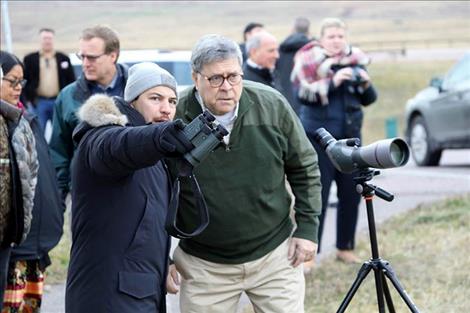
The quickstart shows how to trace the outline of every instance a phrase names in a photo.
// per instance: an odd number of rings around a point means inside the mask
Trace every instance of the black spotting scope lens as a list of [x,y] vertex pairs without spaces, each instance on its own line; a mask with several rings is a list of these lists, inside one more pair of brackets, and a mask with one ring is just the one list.
[[392,161],[395,165],[396,167],[404,165],[408,162],[409,156],[409,150],[405,142],[402,140],[397,139],[392,142],[390,146],[390,154]]
[[331,143],[336,142],[336,139],[324,128],[318,128],[315,132],[315,136],[314,138],[318,144],[323,148],[321,149],[326,149],[327,146]]

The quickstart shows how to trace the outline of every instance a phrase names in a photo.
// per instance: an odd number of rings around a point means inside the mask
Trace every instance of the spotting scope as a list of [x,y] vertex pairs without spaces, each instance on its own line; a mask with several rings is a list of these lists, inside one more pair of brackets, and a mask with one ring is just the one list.
[[410,152],[407,144],[402,138],[396,138],[380,140],[364,147],[360,147],[360,140],[356,138],[337,140],[324,128],[320,128],[315,131],[315,140],[326,152],[330,160],[338,171],[345,173],[350,173],[371,167],[380,169],[398,167],[405,165],[409,161]]

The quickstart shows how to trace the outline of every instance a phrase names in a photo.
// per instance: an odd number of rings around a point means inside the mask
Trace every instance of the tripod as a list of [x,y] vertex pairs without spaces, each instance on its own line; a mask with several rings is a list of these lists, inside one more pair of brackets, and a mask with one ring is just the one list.
[[379,171],[368,169],[359,171],[359,176],[354,178],[357,183],[356,190],[362,195],[366,202],[369,231],[372,254],[372,258],[364,263],[360,269],[355,280],[352,285],[336,313],[344,312],[363,281],[372,269],[374,270],[375,282],[378,303],[379,313],[385,313],[384,295],[389,313],[395,313],[395,309],[385,277],[389,279],[412,313],[420,313],[406,292],[396,276],[389,262],[380,258],[378,249],[372,199],[374,194],[383,199],[389,202],[393,200],[394,196],[381,188],[365,183],[371,179],[376,175],[380,175]]

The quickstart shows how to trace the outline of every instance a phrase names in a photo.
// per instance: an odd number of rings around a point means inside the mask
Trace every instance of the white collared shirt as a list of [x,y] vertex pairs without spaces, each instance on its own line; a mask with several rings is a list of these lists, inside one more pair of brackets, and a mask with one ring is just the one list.
[[[235,109],[222,115],[217,115],[211,112],[211,113],[215,118],[216,119],[215,123],[217,124],[221,124],[229,133],[228,135],[223,138],[225,144],[228,145],[230,136],[236,119],[237,119],[238,115],[239,103],[237,103]],[[202,110],[208,110],[204,103],[203,102],[202,98],[198,92],[199,91],[196,91],[195,96],[201,106]]]

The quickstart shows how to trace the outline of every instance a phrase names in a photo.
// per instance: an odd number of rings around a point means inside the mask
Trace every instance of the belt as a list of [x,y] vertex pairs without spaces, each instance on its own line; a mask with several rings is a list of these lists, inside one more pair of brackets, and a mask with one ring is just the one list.
[[51,97],[37,96],[38,99],[51,100],[55,100],[57,96]]

